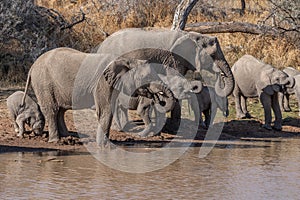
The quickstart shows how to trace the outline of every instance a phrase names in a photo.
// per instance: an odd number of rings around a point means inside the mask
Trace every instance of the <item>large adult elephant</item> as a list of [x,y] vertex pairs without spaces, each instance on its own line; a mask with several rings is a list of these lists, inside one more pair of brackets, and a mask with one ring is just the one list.
[[[112,53],[118,56],[124,56],[137,59],[142,59],[152,54],[152,61],[156,60],[163,61],[165,58],[164,51],[157,51],[157,49],[165,50],[169,51],[176,55],[178,55],[188,62],[180,63],[178,70],[184,76],[189,69],[195,71],[200,72],[201,70],[205,70],[216,73],[222,77],[217,79],[215,86],[216,93],[221,96],[227,96],[232,93],[234,86],[234,79],[230,67],[227,62],[220,47],[219,43],[216,37],[207,36],[194,32],[187,32],[183,31],[162,29],[150,30],[138,28],[130,28],[121,30],[113,34],[102,42],[98,49],[97,53]],[[155,51],[148,51],[149,47],[151,49],[156,49]]]
[[[24,100],[30,83],[48,123],[49,129],[49,142],[53,142],[58,140],[60,136],[68,135],[68,131],[64,119],[64,114],[67,109],[75,109],[90,108],[95,104],[99,125],[97,136],[99,142],[100,134],[109,137],[109,133],[111,122],[113,115],[112,107],[117,99],[123,104],[126,104],[131,95],[135,93],[148,98],[153,98],[154,103],[160,106],[161,109],[170,110],[174,105],[174,95],[161,80],[157,73],[158,68],[144,60],[122,58],[116,59],[112,54],[91,54],[85,53],[69,48],[58,48],[47,52],[40,56],[33,64],[29,72],[25,90]],[[160,65],[159,72],[166,75],[169,67],[164,65]],[[167,102],[162,100],[167,98],[171,100]]]
[[248,112],[247,108],[246,103],[247,98],[255,97],[259,97],[264,109],[265,122],[262,126],[270,131],[272,129],[271,124],[272,120],[271,111],[271,107],[275,115],[274,130],[282,130],[282,116],[278,100],[278,92],[285,90],[288,88],[292,88],[295,82],[294,78],[290,77],[285,73],[279,70],[268,64],[266,64],[261,61],[250,55],[244,55],[233,65],[232,69],[235,79],[235,87],[233,92],[234,98],[235,96],[236,112],[237,118],[250,118],[251,116]]

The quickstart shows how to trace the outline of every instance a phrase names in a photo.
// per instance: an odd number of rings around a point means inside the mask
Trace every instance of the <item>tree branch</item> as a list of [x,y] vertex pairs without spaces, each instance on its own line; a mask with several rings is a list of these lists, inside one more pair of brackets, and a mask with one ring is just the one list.
[[185,30],[188,31],[194,31],[199,32],[204,34],[213,33],[232,33],[239,32],[255,34],[265,34],[269,35],[276,36],[280,35],[282,33],[277,29],[269,26],[253,24],[244,22],[237,22],[231,21],[233,22],[204,22],[189,24],[187,25]]
[[194,6],[198,1],[199,0],[182,0],[178,6],[177,7],[174,15],[173,24],[171,30],[176,30],[181,29],[179,30],[184,30],[187,19],[190,12]]

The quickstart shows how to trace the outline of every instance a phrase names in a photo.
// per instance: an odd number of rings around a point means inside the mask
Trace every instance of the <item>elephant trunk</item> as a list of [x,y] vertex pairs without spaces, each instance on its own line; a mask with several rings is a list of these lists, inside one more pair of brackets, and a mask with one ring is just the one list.
[[215,88],[216,94],[222,97],[224,97],[228,96],[233,92],[234,86],[234,77],[230,67],[226,60],[225,59],[223,60],[216,60],[215,62],[220,69],[221,71],[215,85]]
[[218,96],[224,97],[228,96],[233,92],[234,86],[234,77],[230,67],[226,60],[222,51],[219,43],[217,39],[215,41],[216,47],[216,51],[212,56],[214,60],[214,63],[220,70],[221,71],[215,85],[215,90]]
[[[151,85],[150,83],[150,88],[152,91],[154,95],[153,96],[154,103],[161,107],[167,112],[173,109],[173,108],[175,104],[175,99],[171,90],[162,83],[158,84],[155,84],[154,88],[152,83]],[[157,110],[160,111],[160,109]]]
[[200,81],[192,81],[190,82],[191,86],[191,92],[196,93],[200,93],[202,91],[203,87],[202,82]]
[[295,79],[292,77],[288,77],[282,82],[282,86],[283,85],[288,88],[293,88],[295,84]]

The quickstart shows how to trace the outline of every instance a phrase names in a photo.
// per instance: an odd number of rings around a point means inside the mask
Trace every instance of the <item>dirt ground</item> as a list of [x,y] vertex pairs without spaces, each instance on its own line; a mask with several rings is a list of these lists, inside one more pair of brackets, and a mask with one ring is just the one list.
[[[10,119],[6,104],[6,99],[9,95],[18,90],[22,90],[24,89],[15,87],[13,88],[0,89],[0,153],[7,152],[23,152],[30,151],[28,152],[55,150],[80,150],[84,151],[86,150],[83,144],[90,142],[94,142],[94,138],[78,138],[76,127],[74,125],[72,111],[68,111],[66,114],[66,122],[71,134],[70,136],[63,138],[57,143],[47,143],[47,136],[48,132],[47,123],[44,132],[43,136],[36,136],[29,131],[26,133],[24,138],[18,138],[13,128],[12,119]],[[236,120],[234,117],[228,118],[224,124],[223,130],[218,140],[268,140],[271,138],[283,138],[300,137],[300,117],[296,117],[298,112],[294,109],[293,117],[285,117],[283,121],[283,127],[282,131],[275,131],[273,130],[269,131],[261,128],[261,119],[255,118],[244,120]],[[203,129],[199,130],[196,135],[189,133],[189,125],[190,121],[186,119],[182,119],[185,125],[183,129],[185,132],[178,133],[177,135],[163,132],[160,136],[145,138],[141,138],[127,133],[111,130],[110,139],[117,144],[122,145],[140,143],[158,145],[167,142],[175,138],[179,142],[183,142],[187,140],[192,140],[194,144],[201,144],[201,143],[205,137],[207,130]],[[230,106],[235,106],[231,101]]]

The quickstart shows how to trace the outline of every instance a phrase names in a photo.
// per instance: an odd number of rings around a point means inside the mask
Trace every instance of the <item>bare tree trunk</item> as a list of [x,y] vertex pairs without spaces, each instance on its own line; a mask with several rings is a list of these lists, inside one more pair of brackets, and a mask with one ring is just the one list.
[[181,29],[179,30],[184,30],[186,22],[187,22],[187,18],[190,12],[194,6],[198,1],[199,0],[182,0],[178,6],[177,7],[174,15],[173,24],[171,30],[176,30]]
[[241,15],[244,15],[245,13],[245,6],[246,8],[245,0],[241,0]]

